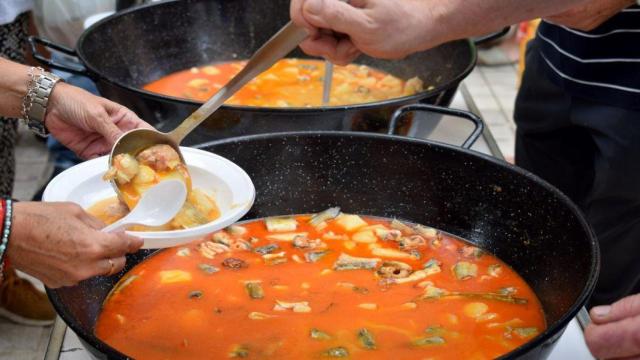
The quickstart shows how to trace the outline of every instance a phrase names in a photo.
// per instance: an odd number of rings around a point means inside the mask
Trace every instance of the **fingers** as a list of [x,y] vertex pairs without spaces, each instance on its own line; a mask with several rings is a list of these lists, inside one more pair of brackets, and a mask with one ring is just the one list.
[[98,133],[105,139],[108,144],[112,144],[116,142],[123,132],[113,121],[106,110],[102,111],[98,112],[93,120],[93,126],[94,130]]
[[81,236],[94,242],[98,247],[94,258],[120,257],[127,253],[132,253],[138,250],[143,244],[143,240],[129,235],[123,232],[107,234],[99,231],[106,225],[103,222],[89,214],[81,207],[77,204],[68,202],[69,203],[51,203],[51,206],[55,206],[59,207],[61,212],[71,215],[81,221],[83,225],[87,227],[82,233]]
[[104,155],[109,154],[112,149],[112,143],[105,141],[107,140],[100,135],[94,132],[94,134],[88,135],[82,149],[78,155],[85,159],[92,159]]
[[77,217],[88,226],[93,229],[99,230],[106,226],[104,222],[97,218],[84,211]]
[[110,116],[114,124],[124,132],[134,129],[138,128],[142,128],[153,129],[151,125],[139,118],[134,112],[127,108],[121,105],[103,98],[105,109]]
[[640,315],[636,315],[625,319],[600,325],[596,324],[592,324],[585,329],[585,338],[588,346],[593,355],[597,358],[604,359],[635,357],[640,356]]
[[62,203],[51,203],[52,206],[56,206],[61,208],[61,211],[66,213],[76,218],[81,221],[91,229],[100,229],[106,225],[100,220],[96,218],[88,213],[79,205],[75,203],[69,202]]
[[290,16],[292,21],[297,25],[302,27],[306,29],[310,35],[314,35],[317,31],[317,29],[306,21],[302,13],[302,6],[305,0],[291,0],[290,9]]
[[129,253],[137,252],[143,244],[143,240],[129,235],[123,232],[113,233],[109,234],[99,233],[103,235],[100,239],[98,244],[100,248],[98,257],[103,258],[110,258],[119,257]]
[[332,36],[320,34],[315,37],[305,40],[300,46],[304,52],[310,55],[323,57],[338,65],[347,65],[358,57],[361,53],[353,43],[347,38],[339,40]]
[[[307,0],[302,3],[302,16],[307,23],[316,28],[328,29],[350,35],[359,32],[366,31],[370,24],[370,20],[362,9],[338,0]],[[365,5],[363,3],[358,5]]]
[[125,256],[120,256],[122,257],[104,259],[100,261],[101,266],[101,271],[95,275],[111,276],[121,271],[124,267],[126,263],[126,259]]
[[130,110],[123,106],[106,99],[100,98],[102,104],[104,109],[95,116],[94,122],[94,130],[100,134],[105,140],[109,147],[113,145],[124,132],[137,128],[154,128],[142,120]]
[[[626,297],[611,305],[593,307],[590,312],[591,317],[593,322],[597,324],[603,324],[617,321],[634,316],[640,316],[640,293],[632,296]],[[639,333],[640,329],[638,329]]]

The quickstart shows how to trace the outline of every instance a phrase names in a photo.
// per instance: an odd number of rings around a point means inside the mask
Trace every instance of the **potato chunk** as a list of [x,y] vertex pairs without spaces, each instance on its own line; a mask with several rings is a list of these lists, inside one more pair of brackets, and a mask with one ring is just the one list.
[[182,270],[167,270],[161,271],[159,273],[161,283],[166,284],[184,282],[191,281],[192,277],[190,273]]
[[359,215],[342,214],[336,218],[336,223],[346,231],[354,231],[369,224],[363,220]]
[[364,230],[366,231],[361,231],[356,233],[352,236],[352,240],[355,242],[362,243],[369,243],[369,244],[377,242],[377,238],[373,231],[371,230]]
[[209,218],[217,214],[219,210],[215,202],[208,194],[203,191],[199,189],[193,189],[189,194],[187,200],[190,203],[202,214],[206,217]]
[[112,166],[103,177],[104,180],[115,180],[119,184],[126,184],[130,182],[138,173],[139,169],[139,165],[135,158],[129,154],[123,153],[125,154],[119,154],[114,157]]
[[394,249],[390,248],[374,248],[371,253],[375,256],[387,258],[412,259],[416,259],[417,258],[413,255],[409,253]]
[[273,217],[265,219],[265,224],[269,232],[286,232],[295,231],[297,228],[297,222],[295,218],[289,217]]
[[464,314],[472,318],[477,318],[484,314],[488,311],[489,307],[484,303],[480,302],[472,302],[467,304],[466,304],[463,309]]
[[186,202],[178,213],[171,222],[171,227],[178,229],[184,229],[194,227],[208,223],[209,219],[192,204],[188,202]]
[[422,80],[417,77],[415,77],[406,81],[404,85],[403,94],[405,96],[409,96],[422,91],[424,86]]
[[158,183],[158,177],[155,171],[148,166],[140,164],[138,174],[133,178],[132,183],[133,187],[138,194],[142,194]]

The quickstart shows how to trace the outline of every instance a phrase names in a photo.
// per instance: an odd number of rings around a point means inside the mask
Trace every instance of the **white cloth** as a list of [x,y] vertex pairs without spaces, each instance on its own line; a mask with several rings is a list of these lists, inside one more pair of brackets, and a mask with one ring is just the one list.
[[18,15],[24,12],[31,10],[33,6],[33,0],[0,0],[0,25],[7,24],[13,22]]

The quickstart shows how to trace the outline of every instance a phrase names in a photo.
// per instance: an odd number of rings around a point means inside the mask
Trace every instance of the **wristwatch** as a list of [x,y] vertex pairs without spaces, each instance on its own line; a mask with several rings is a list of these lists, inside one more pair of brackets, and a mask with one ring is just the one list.
[[32,96],[30,106],[26,115],[26,123],[29,129],[36,134],[42,137],[47,137],[49,133],[45,126],[44,121],[47,109],[47,105],[52,91],[55,86],[61,79],[60,77],[48,72],[41,71],[36,77],[31,95]]

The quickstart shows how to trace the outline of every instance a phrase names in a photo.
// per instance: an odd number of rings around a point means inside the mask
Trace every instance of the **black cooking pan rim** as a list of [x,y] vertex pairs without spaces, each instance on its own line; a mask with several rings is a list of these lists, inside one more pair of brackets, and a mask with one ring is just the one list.
[[[273,138],[302,137],[340,137],[386,139],[408,144],[420,144],[463,153],[492,163],[497,166],[521,175],[539,184],[560,199],[577,218],[582,228],[586,230],[591,247],[590,272],[586,285],[577,299],[569,309],[559,320],[548,326],[546,330],[535,338],[497,359],[512,359],[523,355],[537,347],[542,345],[561,332],[578,313],[585,304],[595,287],[600,268],[600,255],[598,242],[592,228],[586,221],[581,211],[569,198],[548,182],[532,173],[489,155],[472,150],[464,149],[457,146],[436,141],[399,136],[373,133],[338,131],[301,131],[299,132],[283,132],[252,135],[216,140],[194,146],[196,148],[203,148],[209,146],[230,143]],[[87,334],[73,322],[69,323],[65,320],[71,318],[70,314],[61,306],[61,301],[55,289],[45,289],[56,311],[69,327],[83,340],[109,357],[124,358],[128,357],[96,337],[93,333]]]
[[[477,62],[477,49],[475,43],[469,39],[454,40],[469,45],[471,56],[466,67],[454,77],[447,82],[443,84],[410,96],[399,97],[386,100],[352,105],[310,107],[268,107],[233,105],[222,105],[221,109],[241,110],[248,112],[269,112],[279,114],[303,113],[332,112],[350,110],[366,110],[379,107],[414,102],[437,95],[456,86],[471,73]],[[204,103],[176,97],[163,95],[117,81],[102,75],[100,71],[88,61],[83,52],[83,44],[89,34],[102,25],[122,16],[147,8],[181,2],[185,0],[167,0],[138,6],[117,12],[98,21],[85,30],[78,39],[76,45],[76,54],[89,73],[90,77],[99,79],[105,82],[137,93],[147,98],[166,101],[171,101],[186,105],[199,107]]]

